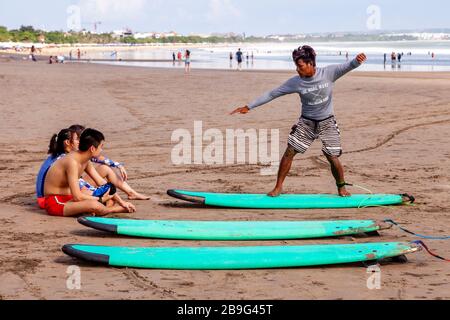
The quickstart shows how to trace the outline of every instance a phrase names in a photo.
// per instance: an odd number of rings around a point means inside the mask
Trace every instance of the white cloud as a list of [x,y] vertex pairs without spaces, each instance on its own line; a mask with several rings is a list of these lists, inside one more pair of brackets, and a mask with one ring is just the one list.
[[230,0],[209,0],[209,10],[207,14],[207,20],[211,22],[215,22],[226,19],[231,18],[237,18],[241,16],[241,12],[236,8]]
[[79,5],[81,9],[81,13],[83,18],[90,19],[103,20],[108,21],[127,18],[134,18],[140,15],[143,9],[146,2],[145,0],[80,0]]

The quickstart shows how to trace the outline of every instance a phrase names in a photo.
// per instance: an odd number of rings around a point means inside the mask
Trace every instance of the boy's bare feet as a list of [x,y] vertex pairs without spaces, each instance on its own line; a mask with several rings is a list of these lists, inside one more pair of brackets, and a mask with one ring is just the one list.
[[143,194],[136,192],[134,192],[129,195],[128,194],[128,199],[131,200],[149,200],[150,198],[150,197]]
[[123,205],[123,206],[127,211],[128,213],[132,213],[136,212],[136,209],[134,205],[128,202],[125,202]]

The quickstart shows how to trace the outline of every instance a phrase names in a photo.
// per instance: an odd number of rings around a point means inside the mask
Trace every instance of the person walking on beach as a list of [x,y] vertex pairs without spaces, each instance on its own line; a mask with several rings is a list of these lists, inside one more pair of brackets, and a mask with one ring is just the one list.
[[388,54],[384,53],[384,65],[386,65],[387,61],[387,55]]
[[190,57],[191,53],[190,50],[186,50],[185,53],[185,72],[186,74],[190,73],[191,61]]
[[80,60],[81,56],[81,52],[79,48],[77,50],[77,59]]
[[236,53],[236,57],[238,64],[237,70],[241,70],[242,66],[242,58],[243,52],[242,54],[240,47]]
[[172,54],[173,65],[175,65],[176,57],[176,55],[174,51]]
[[33,44],[30,50],[30,54],[32,61],[36,62],[37,60],[35,56],[36,50],[35,46]]
[[334,82],[366,61],[366,56],[363,52],[359,54],[351,61],[337,65],[332,65],[321,68],[316,67],[316,53],[312,47],[305,45],[293,51],[292,57],[297,69],[298,75],[290,79],[279,87],[261,96],[248,105],[237,108],[229,114],[246,114],[255,108],[271,101],[283,95],[295,93],[299,94],[302,106],[300,120],[293,127],[288,139],[288,145],[280,164],[276,186],[268,195],[275,197],[282,193],[282,186],[285,179],[290,170],[295,154],[303,154],[316,139],[320,138],[323,145],[322,151],[330,164],[332,173],[335,179],[339,195],[344,197],[352,195],[345,188],[347,184],[344,178],[344,170],[339,158],[342,153],[340,138],[340,132],[334,116],[332,95]]

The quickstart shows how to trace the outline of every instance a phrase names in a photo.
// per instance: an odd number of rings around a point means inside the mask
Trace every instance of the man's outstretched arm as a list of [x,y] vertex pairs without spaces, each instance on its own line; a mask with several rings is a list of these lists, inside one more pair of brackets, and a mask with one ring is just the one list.
[[294,83],[297,77],[294,77],[289,80],[279,87],[271,91],[264,94],[249,104],[242,107],[237,108],[230,113],[230,115],[237,113],[246,114],[252,109],[265,104],[279,97],[284,95],[289,94],[296,92]]
[[330,77],[333,82],[337,80],[349,72],[357,68],[358,67],[368,59],[364,53],[361,53],[356,56],[356,58],[348,62],[342,64],[336,65],[332,65],[327,67],[329,74]]

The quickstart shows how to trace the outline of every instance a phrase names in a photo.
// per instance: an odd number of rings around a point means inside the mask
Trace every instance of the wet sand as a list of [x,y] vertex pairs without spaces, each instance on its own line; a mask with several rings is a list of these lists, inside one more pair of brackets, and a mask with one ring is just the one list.
[[[121,67],[86,64],[49,65],[44,62],[17,61],[0,57],[0,201],[0,299],[362,299],[450,299],[449,265],[422,252],[409,255],[407,264],[390,263],[381,265],[381,290],[369,290],[366,285],[368,274],[360,265],[264,270],[207,271],[147,270],[102,267],[72,259],[61,252],[61,245],[69,243],[134,246],[283,245],[408,241],[417,239],[396,229],[381,231],[381,237],[345,237],[330,239],[285,241],[213,242],[137,239],[114,236],[83,227],[72,218],[49,217],[35,205],[34,188],[36,174],[45,157],[49,138],[62,128],[77,123],[100,129],[106,137],[105,155],[125,163],[131,186],[152,196],[152,201],[134,201],[138,213],[119,216],[143,219],[257,220],[393,219],[422,234],[448,235],[450,223],[450,144],[450,73],[353,73],[337,82],[334,94],[335,112],[342,134],[344,153],[342,159],[349,181],[368,188],[375,193],[412,193],[417,199],[415,206],[329,210],[252,210],[208,208],[181,202],[166,195],[166,189],[176,188],[220,192],[268,192],[273,185],[276,176],[260,176],[261,165],[173,165],[170,156],[174,144],[170,141],[173,130],[183,128],[193,132],[194,121],[202,119],[204,129],[280,129],[280,152],[284,151],[288,133],[299,115],[298,96],[292,95],[281,98],[245,116],[227,116],[228,112],[288,79],[295,72],[242,72],[194,70],[187,77],[182,70]],[[321,154],[319,141],[305,155],[297,157],[285,185],[285,193],[335,193],[335,186],[326,160]],[[70,290],[66,288],[67,268],[77,264],[81,269],[81,290]],[[448,241],[426,241],[433,250],[445,257],[450,257]],[[363,191],[351,188],[355,194]]]

